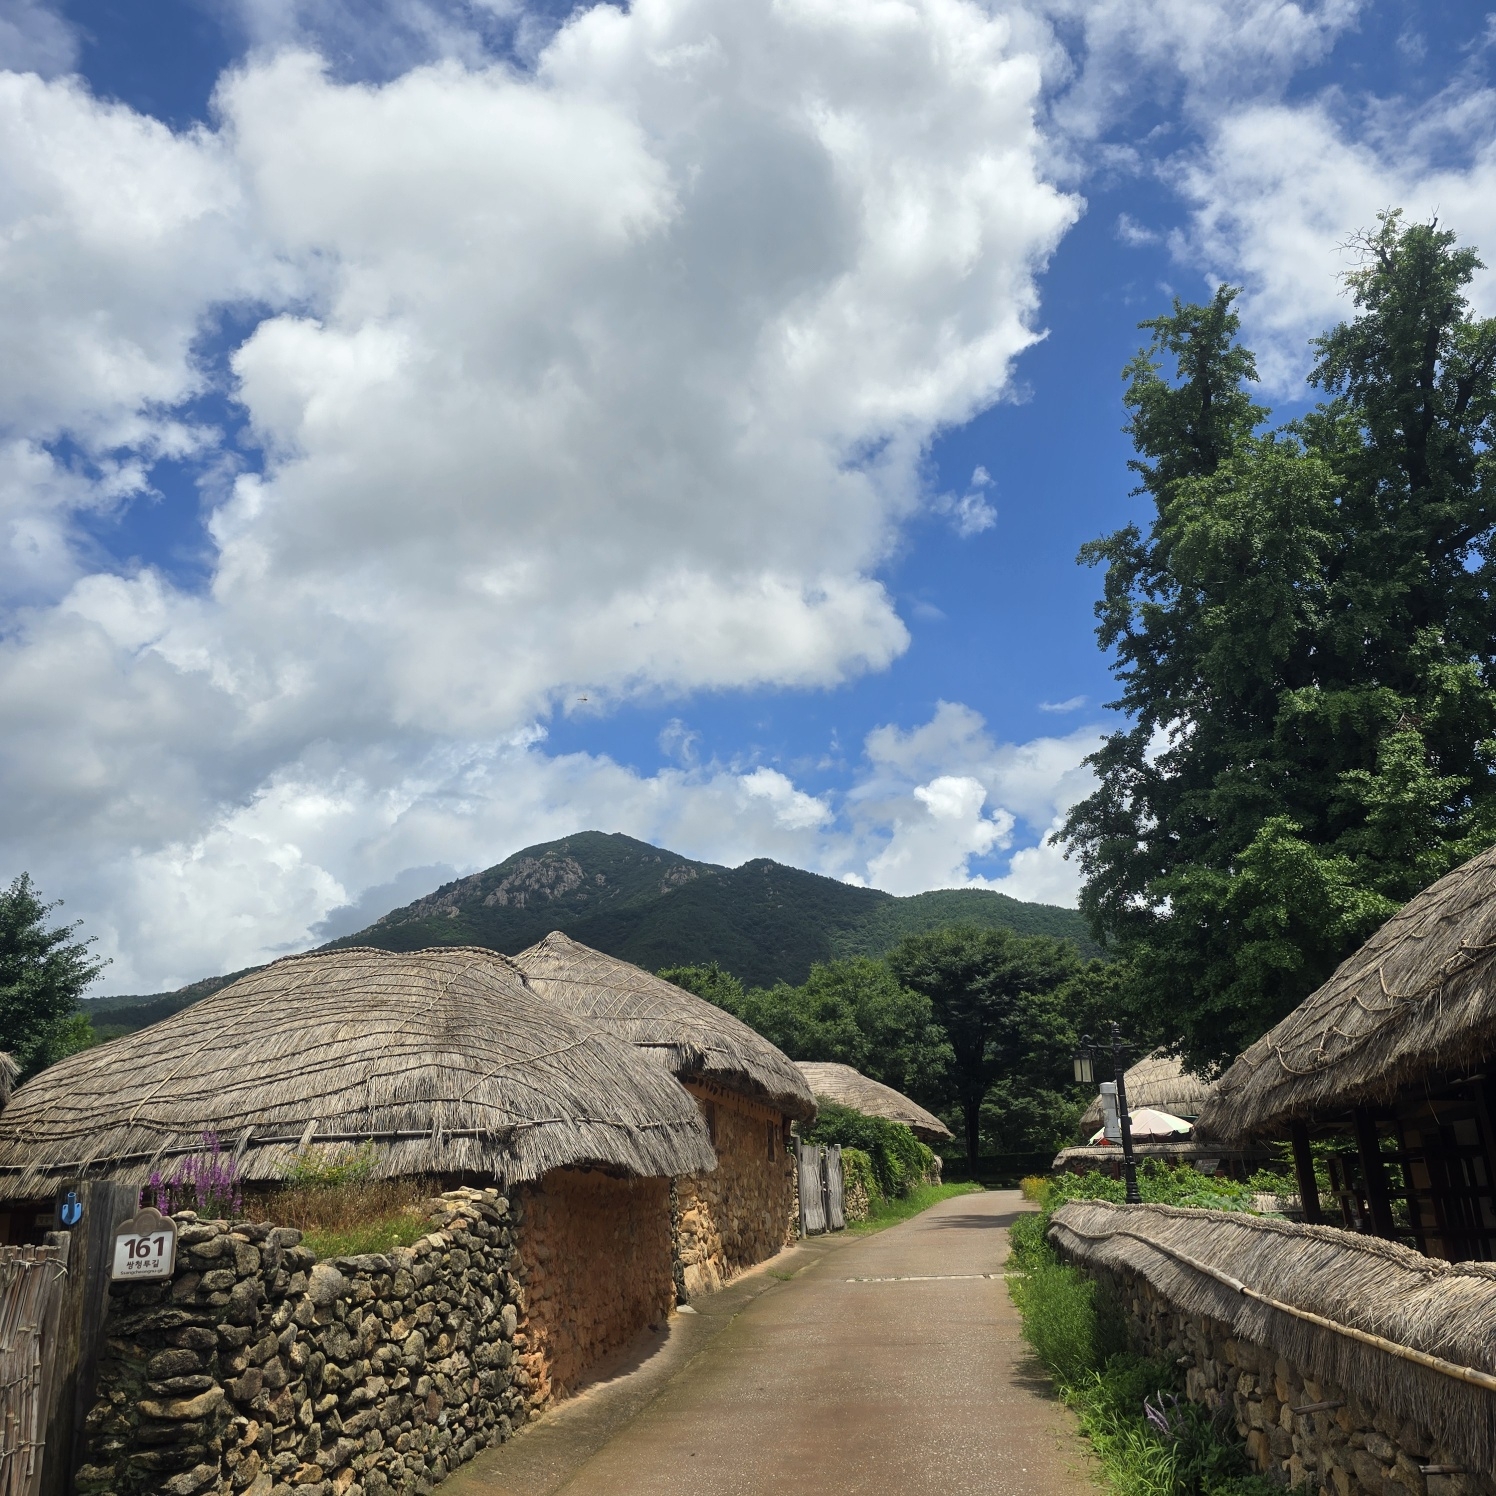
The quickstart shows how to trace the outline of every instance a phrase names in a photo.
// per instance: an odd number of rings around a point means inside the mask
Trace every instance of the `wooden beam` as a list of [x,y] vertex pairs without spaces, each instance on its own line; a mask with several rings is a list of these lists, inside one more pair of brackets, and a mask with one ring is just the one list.
[[1372,1112],[1367,1107],[1357,1107],[1354,1113],[1355,1134],[1364,1185],[1375,1234],[1391,1240],[1395,1231],[1385,1170],[1380,1149],[1380,1139]]
[[1290,1127],[1290,1133],[1296,1179],[1303,1211],[1303,1219],[1306,1224],[1323,1224],[1325,1220],[1321,1205],[1314,1168],[1307,1125],[1301,1121],[1294,1121]]

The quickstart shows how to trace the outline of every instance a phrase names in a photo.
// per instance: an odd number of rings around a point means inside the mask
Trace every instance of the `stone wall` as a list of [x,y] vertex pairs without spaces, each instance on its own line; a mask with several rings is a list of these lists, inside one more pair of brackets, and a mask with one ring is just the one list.
[[687,1297],[714,1290],[741,1271],[777,1253],[786,1244],[786,1222],[795,1220],[794,1165],[786,1145],[783,1114],[738,1093],[707,1082],[687,1081],[686,1086],[696,1098],[706,1120],[718,1158],[718,1168],[710,1174],[685,1177],[676,1182],[676,1249],[682,1272],[682,1287]]
[[572,1387],[591,1362],[667,1315],[674,1300],[668,1186],[664,1180],[622,1181],[588,1171],[561,1171],[506,1198],[494,1190],[452,1190],[428,1203],[430,1233],[413,1245],[383,1254],[317,1261],[295,1229],[179,1216],[176,1276],[167,1283],[112,1286],[94,1405],[88,1417],[77,1491],[83,1496],[384,1496],[427,1491],[480,1449],[505,1437],[548,1399]]
[[[1136,1348],[1185,1366],[1187,1397],[1232,1419],[1257,1468],[1318,1496],[1496,1496],[1496,1479],[1479,1472],[1460,1472],[1460,1460],[1435,1446],[1427,1430],[1389,1417],[1342,1388],[1313,1378],[1272,1349],[1235,1336],[1227,1326],[1211,1318],[1182,1312],[1139,1274],[1087,1269],[1118,1297]],[[1429,1466],[1451,1467],[1442,1472],[1422,1473]]]
[[548,1175],[540,1186],[526,1187],[517,1195],[524,1223],[519,1239],[522,1317],[514,1340],[519,1359],[515,1380],[530,1410],[574,1390],[585,1373],[603,1357],[627,1344],[646,1327],[662,1328],[676,1300],[672,1268],[670,1185],[663,1179],[618,1179],[590,1170],[560,1170]]

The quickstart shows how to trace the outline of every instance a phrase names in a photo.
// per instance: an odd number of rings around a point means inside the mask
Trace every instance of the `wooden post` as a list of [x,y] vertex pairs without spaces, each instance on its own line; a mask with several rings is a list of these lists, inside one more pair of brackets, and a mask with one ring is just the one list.
[[1293,1121],[1290,1126],[1290,1133],[1296,1179],[1303,1211],[1303,1219],[1306,1224],[1323,1224],[1325,1219],[1321,1206],[1313,1162],[1307,1125],[1301,1121]]
[[1374,1233],[1390,1240],[1395,1235],[1387,1180],[1380,1150],[1379,1135],[1371,1111],[1363,1106],[1354,1110],[1355,1135]]

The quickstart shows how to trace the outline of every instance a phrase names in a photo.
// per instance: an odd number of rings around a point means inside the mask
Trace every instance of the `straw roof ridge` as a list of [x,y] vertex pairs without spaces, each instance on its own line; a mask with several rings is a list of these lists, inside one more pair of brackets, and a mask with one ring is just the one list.
[[[1184,1069],[1182,1059],[1159,1048],[1127,1069],[1124,1076],[1129,1109],[1150,1107],[1188,1119],[1197,1115],[1211,1088],[1210,1083]],[[1079,1125],[1082,1137],[1088,1137],[1103,1125],[1103,1112],[1099,1093],[1083,1114]]]
[[1418,1352],[1496,1377],[1496,1263],[1444,1263],[1388,1241],[1342,1230],[1229,1212],[1087,1200],[1067,1202],[1051,1217],[1050,1238],[1066,1257],[1088,1268],[1140,1276],[1185,1314],[1208,1316],[1230,1327],[1232,1333],[1290,1359],[1312,1378],[1333,1383],[1397,1417],[1428,1429],[1440,1449],[1479,1471],[1496,1467],[1496,1393],[1258,1302],[1169,1254],[1184,1254],[1284,1304]]
[[932,1144],[950,1140],[953,1135],[940,1119],[907,1096],[843,1063],[794,1061],[818,1102],[845,1106],[864,1114],[904,1124],[923,1142]]
[[1464,863],[1413,898],[1298,1007],[1240,1055],[1217,1083],[1198,1120],[1200,1129],[1220,1138],[1234,1138],[1282,1126],[1285,1122],[1390,1099],[1410,1079],[1433,1072],[1462,1073],[1479,1063],[1496,1041],[1496,982],[1492,982],[1492,963],[1496,956],[1496,850],[1495,846]]
[[630,963],[587,947],[556,930],[513,959],[532,990],[576,1017],[600,1027],[638,1047],[657,1052],[678,1078],[705,1078],[764,1099],[789,1116],[805,1122],[815,1117],[815,1102],[808,1084],[793,1062],[765,1038],[722,1009]]
[[592,1165],[627,1174],[665,1176],[710,1170],[716,1160],[696,1107],[677,1085],[629,1047],[529,992],[509,958],[475,947],[439,947],[410,953],[356,947],[292,956],[267,966],[149,1028],[71,1056],[19,1087],[0,1119],[0,1183],[12,1198],[37,1192],[59,1177],[109,1177],[137,1184],[203,1148],[203,1133],[215,1132],[247,1181],[280,1181],[305,1147],[328,1154],[362,1142],[372,1146],[376,1177],[423,1173],[475,1175],[509,1184],[539,1177],[556,1167]]

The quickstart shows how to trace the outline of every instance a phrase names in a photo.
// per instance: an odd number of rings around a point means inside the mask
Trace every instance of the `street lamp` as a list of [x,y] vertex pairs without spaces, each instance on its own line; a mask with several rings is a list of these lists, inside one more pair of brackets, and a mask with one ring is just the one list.
[[[1116,1101],[1123,1154],[1125,1197],[1128,1203],[1141,1203],[1137,1180],[1125,1083],[1125,1054],[1118,1023],[1111,1024],[1111,1047],[1116,1093]],[[1088,1035],[1083,1037],[1074,1057],[1074,1072],[1077,1083],[1088,1085],[1095,1084],[1095,1064],[1097,1049]]]

